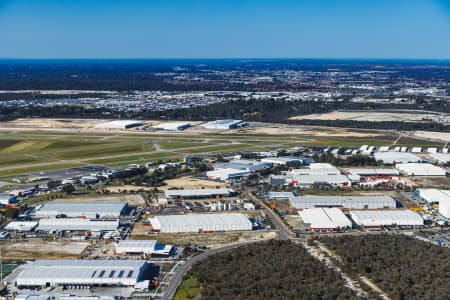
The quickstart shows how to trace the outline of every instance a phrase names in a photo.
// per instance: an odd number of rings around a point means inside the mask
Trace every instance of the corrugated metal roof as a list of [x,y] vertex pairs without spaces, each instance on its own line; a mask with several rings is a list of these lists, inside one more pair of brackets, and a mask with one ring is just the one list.
[[199,230],[208,231],[246,230],[252,230],[252,224],[246,216],[240,213],[219,213],[217,214],[200,214],[178,215],[172,215],[156,216],[150,220],[151,223],[154,229],[160,230],[162,232],[198,232]]
[[359,211],[355,210],[350,213],[352,218],[357,224],[365,226],[387,226],[395,224],[401,226],[418,226],[423,225],[424,220],[420,215],[416,213],[409,210],[375,210]]
[[78,214],[82,215],[83,213],[88,214],[94,213],[105,214],[119,214],[124,209],[128,202],[112,201],[93,201],[91,202],[50,202],[45,204],[38,210],[37,214],[45,214],[49,213],[52,214],[56,212],[58,214],[64,214],[68,213],[72,214]]

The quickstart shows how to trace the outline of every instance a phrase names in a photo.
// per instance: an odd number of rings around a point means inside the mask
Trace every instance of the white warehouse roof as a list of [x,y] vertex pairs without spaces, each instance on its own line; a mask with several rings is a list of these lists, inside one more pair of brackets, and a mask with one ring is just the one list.
[[154,230],[160,231],[162,233],[198,232],[203,231],[231,231],[252,230],[252,224],[246,216],[240,213],[221,213],[219,214],[200,214],[178,215],[172,215],[156,216],[153,218],[149,219]]
[[148,265],[146,261],[140,260],[37,260],[26,265],[16,278],[16,282],[18,286],[44,286],[48,284],[51,286],[64,285],[115,285],[134,286],[141,278]]
[[129,128],[143,125],[144,123],[143,121],[135,120],[113,120],[115,121],[111,121],[102,123],[96,125],[95,128],[102,129],[125,129]]
[[407,153],[390,151],[388,152],[377,152],[374,154],[376,162],[377,161],[381,161],[385,164],[407,163],[412,162],[420,162],[421,160],[419,157],[411,153]]
[[4,229],[6,230],[17,231],[31,231],[38,226],[38,222],[30,221],[12,221],[6,225]]
[[291,192],[269,192],[268,194],[268,198],[271,199],[277,200],[278,199],[289,199],[294,198],[294,194]]
[[183,197],[194,198],[201,198],[210,197],[208,198],[219,196],[223,196],[227,197],[232,195],[236,192],[232,189],[228,188],[219,188],[217,189],[188,189],[170,190],[166,190],[165,193],[166,197],[175,198]]
[[56,218],[54,219],[41,219],[37,228],[38,231],[91,231],[95,232],[106,231],[112,231],[116,230],[119,226],[119,220],[109,221],[97,221],[93,220],[81,219]]
[[352,227],[352,223],[345,215],[342,211],[337,208],[314,208],[312,209],[307,209],[298,212],[304,223],[308,225],[310,231],[319,230],[334,230],[339,228],[343,228]]
[[446,176],[446,170],[443,169],[437,166],[427,163],[403,163],[401,164],[396,164],[396,168],[402,173],[403,173],[409,176]]
[[246,124],[247,123],[242,120],[223,119],[225,120],[218,120],[205,123],[200,125],[200,126],[205,128],[208,129],[230,129],[240,127]]
[[91,202],[50,202],[45,204],[36,210],[36,218],[53,218],[59,215],[65,215],[74,218],[81,217],[92,218],[101,217],[99,218],[110,217],[118,218],[125,210],[128,204],[127,202],[113,201],[93,201]]
[[446,163],[450,162],[450,153],[431,153],[430,156],[435,160],[442,164],[446,164]]
[[297,209],[304,209],[324,207],[338,207],[356,209],[371,209],[392,208],[396,208],[396,203],[394,199],[389,196],[298,196],[300,197],[295,197],[290,200],[291,206]]
[[418,214],[412,211],[408,210],[379,210],[377,211],[351,211],[351,217],[358,225],[367,226],[391,226],[395,225],[402,226],[419,226],[423,225],[424,221],[422,217]]
[[378,176],[382,175],[387,176],[398,176],[400,172],[396,169],[392,168],[350,168],[346,170],[353,175],[368,176]]
[[161,123],[157,125],[152,126],[153,128],[161,130],[175,131],[179,130],[183,130],[191,126],[192,125],[188,122],[169,122],[165,123]]
[[115,249],[116,253],[121,254],[129,253],[150,254],[169,255],[171,250],[174,247],[170,245],[159,244],[156,240],[120,240],[116,245]]
[[442,199],[446,198],[450,198],[450,190],[429,189],[425,189],[421,188],[416,190],[416,194],[421,198],[427,202],[430,203],[439,203]]

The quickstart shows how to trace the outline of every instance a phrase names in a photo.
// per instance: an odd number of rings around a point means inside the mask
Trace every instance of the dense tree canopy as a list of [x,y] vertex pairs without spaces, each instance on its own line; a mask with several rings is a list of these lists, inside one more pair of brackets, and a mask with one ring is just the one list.
[[195,278],[201,283],[201,299],[215,300],[240,299],[252,300],[279,299],[358,299],[351,290],[345,287],[340,276],[307,253],[303,247],[286,241],[272,241],[250,245],[215,255],[193,266],[188,276]]
[[321,240],[327,244],[329,248],[343,258],[343,267],[351,274],[362,274],[368,277],[394,300],[421,300],[425,299],[444,300],[449,299],[450,295],[450,249],[438,246],[409,237],[398,235],[372,235],[368,236],[344,236],[336,238],[322,238]]

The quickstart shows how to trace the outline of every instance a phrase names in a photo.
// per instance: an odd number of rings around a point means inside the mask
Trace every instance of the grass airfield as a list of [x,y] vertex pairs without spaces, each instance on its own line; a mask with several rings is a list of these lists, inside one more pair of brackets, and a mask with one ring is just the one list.
[[[16,130],[3,128],[0,132],[0,178],[3,179],[34,172],[70,167],[74,167],[97,164],[112,167],[126,166],[131,163],[143,163],[154,161],[172,159],[178,159],[188,155],[232,153],[242,151],[261,151],[302,146],[358,147],[365,144],[378,146],[385,145],[392,145],[394,141],[398,139],[398,134],[392,133],[369,131],[364,134],[357,130],[354,134],[337,135],[334,131],[327,135],[323,128],[318,135],[311,134],[311,130],[305,131],[298,130],[288,134],[262,133],[243,130],[214,132],[185,131],[181,132],[140,132],[131,130],[114,132],[76,131],[29,130]],[[397,141],[397,145],[406,146],[420,146],[424,147],[433,146],[442,147],[442,143],[403,137]]]

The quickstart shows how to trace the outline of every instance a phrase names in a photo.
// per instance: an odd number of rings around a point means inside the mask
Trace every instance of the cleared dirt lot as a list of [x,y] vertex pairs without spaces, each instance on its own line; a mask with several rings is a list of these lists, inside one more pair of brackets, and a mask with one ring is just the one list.
[[[131,238],[134,239],[156,239],[160,243],[186,246],[191,245],[203,245],[209,247],[214,247],[230,243],[241,242],[255,240],[263,240],[275,238],[277,232],[273,231],[254,231],[236,232],[214,233],[210,233],[168,234],[134,235],[135,231],[133,231]],[[146,228],[150,228],[148,225]]]
[[89,244],[88,242],[50,241],[36,240],[30,240],[26,242],[9,242],[1,245],[3,259],[11,260],[28,259],[60,259],[64,258],[68,259],[73,258],[73,259],[78,258],[85,250]]
[[227,183],[207,180],[197,179],[189,177],[181,177],[179,178],[167,180],[165,181],[166,185],[165,186],[159,187],[159,189],[164,190],[166,190],[172,188],[196,189],[200,189],[204,187],[205,188],[228,187]]
[[333,111],[333,112],[321,114],[315,114],[305,115],[293,117],[290,119],[297,120],[309,119],[316,120],[343,120],[366,121],[376,122],[393,121],[407,121],[414,122],[418,121],[429,120],[433,117],[441,114],[435,113],[427,113],[418,111],[416,112],[388,111]]

